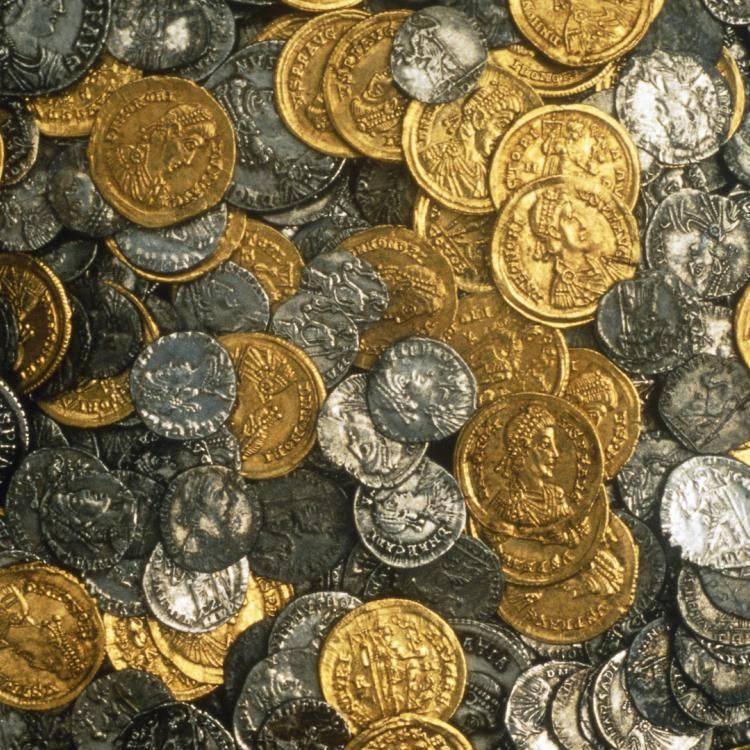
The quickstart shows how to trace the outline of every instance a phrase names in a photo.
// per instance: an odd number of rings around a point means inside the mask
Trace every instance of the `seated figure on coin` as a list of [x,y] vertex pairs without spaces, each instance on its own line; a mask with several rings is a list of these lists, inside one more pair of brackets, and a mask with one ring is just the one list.
[[570,515],[571,509],[566,500],[563,488],[553,482],[555,469],[560,453],[557,445],[555,417],[545,409],[531,405],[510,419],[504,429],[504,458],[494,468],[507,479],[507,484],[491,501],[504,519],[511,523],[538,527],[553,523]]

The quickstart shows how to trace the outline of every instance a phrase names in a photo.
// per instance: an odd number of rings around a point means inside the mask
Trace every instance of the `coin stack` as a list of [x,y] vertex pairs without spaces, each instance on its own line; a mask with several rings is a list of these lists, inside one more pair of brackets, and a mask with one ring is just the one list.
[[388,0],[0,0],[0,750],[509,750],[738,750],[750,741],[750,115],[745,117],[745,81],[750,73],[750,5],[724,0],[454,0],[436,5]]

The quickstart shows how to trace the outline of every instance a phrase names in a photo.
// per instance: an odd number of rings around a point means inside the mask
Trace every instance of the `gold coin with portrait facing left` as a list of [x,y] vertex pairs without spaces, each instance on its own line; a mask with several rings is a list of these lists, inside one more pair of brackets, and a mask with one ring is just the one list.
[[346,745],[345,750],[384,750],[405,749],[412,750],[430,749],[439,750],[472,750],[472,746],[465,736],[452,726],[440,720],[420,715],[407,713],[397,717],[381,721],[360,733]]
[[542,100],[528,85],[506,70],[489,62],[475,89],[469,93],[448,103],[431,105],[412,100],[404,120],[403,145],[406,161],[414,178],[421,188],[439,203],[464,213],[490,213],[495,210],[490,197],[488,178],[490,162],[496,146],[509,127],[523,114],[542,105]]
[[599,298],[616,282],[634,277],[640,254],[640,243],[636,221],[628,209],[612,194],[593,181],[556,176],[537,180],[517,190],[506,203],[497,220],[492,245],[493,276],[502,295],[509,303],[529,318],[560,327],[576,325],[593,320]]
[[604,538],[597,548],[590,562],[571,577],[552,585],[536,587],[507,584],[497,614],[515,630],[524,635],[544,642],[558,644],[580,643],[594,638],[607,630],[628,611],[634,602],[638,578],[638,548],[628,527],[612,512]]
[[603,457],[598,437],[591,422],[578,408],[561,398],[544,394],[527,393],[506,396],[477,411],[459,433],[454,456],[455,474],[464,493],[468,511],[481,525],[502,533],[519,537],[540,538],[556,534],[588,513],[599,492],[603,475]]
[[164,76],[150,76],[122,86],[108,97],[96,116],[88,145],[88,154],[92,179],[107,201],[128,219],[140,225],[152,228],[164,227],[195,216],[217,204],[221,200],[230,184],[234,169],[236,150],[235,136],[229,117],[213,96],[204,88],[186,79]]
[[102,663],[105,653],[105,635],[103,623],[94,601],[75,577],[65,571],[36,562],[7,566],[0,570],[0,625],[3,647],[0,651],[0,702],[18,709],[49,710],[69,703],[75,699],[93,679]]
[[[453,715],[463,696],[467,672],[464,652],[453,630],[443,619],[426,607],[412,601],[401,599],[382,599],[359,606],[342,617],[330,631],[322,647],[319,664],[320,683],[324,699],[343,715],[354,733],[382,719],[407,713],[447,720]],[[368,690],[361,689],[364,684],[371,686]]]

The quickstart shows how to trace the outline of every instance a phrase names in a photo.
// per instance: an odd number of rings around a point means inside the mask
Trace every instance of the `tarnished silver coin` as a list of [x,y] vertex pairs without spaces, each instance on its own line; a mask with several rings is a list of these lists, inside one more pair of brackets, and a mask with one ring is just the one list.
[[738,25],[746,25],[750,24],[750,4],[745,0],[704,0],[705,4],[708,9],[714,16],[725,24]]
[[268,649],[270,654],[285,649],[308,649],[318,653],[329,630],[343,615],[361,605],[361,600],[345,592],[325,591],[316,592],[298,597],[291,602],[280,612],[270,633]]
[[[137,503],[137,519],[136,532],[132,543],[126,554],[126,558],[137,559],[147,559],[160,539],[159,530],[159,512],[166,487],[164,483],[150,476],[146,476],[140,473],[126,470],[116,470],[111,473],[131,492]],[[101,450],[102,458],[106,461],[105,452]]]
[[258,501],[238,473],[222,466],[209,465],[190,469],[180,474],[169,484],[161,506],[161,528],[165,551],[177,564],[190,570],[208,573],[220,571],[236,563],[246,555],[256,535],[260,521]]
[[698,316],[694,319],[693,342],[693,353],[698,354],[710,354],[725,358],[731,358],[736,356],[736,345],[734,339],[734,310],[725,305],[706,300],[700,300],[698,307]]
[[97,249],[97,243],[92,239],[80,238],[57,243],[52,243],[34,255],[41,261],[65,284],[77,279],[86,272],[95,260]]
[[75,701],[71,718],[71,731],[78,750],[112,750],[118,737],[136,715],[153,707],[174,700],[172,693],[158,677],[136,669],[124,669],[95,679]]
[[413,336],[397,342],[382,353],[375,364],[369,377],[366,396],[373,422],[378,430],[392,439],[405,443],[438,440],[457,432],[472,415],[477,406],[477,384],[473,373],[453,348],[443,342],[424,337]]
[[401,25],[394,38],[390,58],[390,66],[394,81],[406,94],[420,101],[430,104],[449,102],[469,93],[475,86],[486,64],[487,58],[487,44],[479,26],[474,20],[458,9],[441,5],[435,5],[415,12]]
[[662,531],[674,546],[679,547],[683,558],[700,566],[709,566],[720,570],[750,565],[750,528],[747,521],[750,516],[750,467],[736,460],[723,456],[696,456],[682,463],[670,473],[663,491],[660,514]]
[[323,701],[308,698],[289,701],[275,708],[266,719],[258,735],[258,749],[263,750],[344,750],[351,736],[345,720],[333,707]]
[[750,619],[750,578],[734,576],[732,571],[719,571],[706,567],[702,567],[697,570],[704,592],[714,605],[728,613],[743,619]]
[[317,255],[306,264],[301,273],[300,291],[331,300],[362,330],[383,318],[389,299],[387,287],[382,279],[368,262],[342,250],[331,250]]
[[593,669],[584,669],[573,673],[562,681],[557,690],[552,701],[550,712],[550,717],[553,733],[563,750],[602,750],[603,744],[590,742],[583,733],[579,723],[579,707],[584,687],[593,674]]
[[387,224],[392,225],[410,225],[418,189],[414,180],[401,163],[388,163],[364,159],[359,168],[354,189],[354,197],[366,220],[373,225]]
[[174,306],[184,325],[184,330],[199,330],[215,335],[237,332],[265,331],[268,325],[270,313],[268,296],[253,273],[235,263],[228,261],[192,282],[178,286],[174,300]]
[[275,619],[271,617],[266,617],[248,628],[241,633],[231,646],[223,664],[224,678],[224,690],[230,705],[235,705],[248,674],[254,667],[268,655],[268,641]]
[[[734,176],[746,184],[750,184],[750,114],[746,112],[740,126],[729,141],[722,147],[722,154],[724,162]],[[745,201],[741,199],[740,203],[743,208]]]
[[144,349],[134,363],[130,372],[130,390],[137,413],[149,429],[163,437],[184,440],[209,436],[221,427],[228,417],[236,397],[236,376],[230,357],[224,348],[211,336],[198,332],[185,332],[161,337]]
[[19,342],[19,329],[18,322],[9,302],[4,298],[0,298],[0,374],[3,374],[12,372],[17,355]]
[[84,583],[87,590],[95,599],[100,610],[111,614],[117,617],[145,617],[148,613],[142,582],[148,557],[128,559],[127,557],[120,560],[111,567],[98,571],[88,571],[84,576]]
[[319,413],[317,431],[319,445],[324,455],[336,466],[345,470],[365,485],[377,488],[398,485],[414,471],[425,454],[427,443],[401,443],[384,436],[375,428],[366,402],[367,376],[358,374],[350,376],[340,383],[328,396]]
[[356,323],[327,297],[302,292],[284,302],[274,311],[270,325],[270,332],[297,345],[309,356],[318,368],[327,386],[331,387],[340,381],[349,371],[359,350],[359,336]]
[[375,557],[369,551],[361,542],[357,541],[347,557],[343,571],[341,588],[358,597],[364,597],[365,588],[371,575],[382,563]]
[[671,54],[660,49],[649,54],[632,56],[617,85],[616,105],[619,118],[638,146],[657,157],[665,165],[680,165],[698,161],[717,152],[726,137],[732,112],[732,98],[727,82],[702,59],[690,54]]
[[398,568],[411,568],[427,564],[437,559],[453,546],[463,530],[466,519],[466,508],[462,492],[452,475],[433,461],[425,458],[415,471],[401,484],[392,488],[358,488],[354,499],[354,521],[361,540],[371,553],[381,561]]
[[700,354],[688,360],[669,373],[664,383],[658,402],[659,413],[669,429],[686,447],[699,453],[723,453],[750,440],[750,373],[742,361],[736,357],[725,358],[707,354]]
[[3,140],[5,148],[4,165],[0,177],[0,186],[12,185],[25,177],[34,164],[37,157],[39,144],[39,131],[33,116],[20,101],[11,99],[0,103],[0,135]]
[[168,558],[162,546],[158,545],[154,550],[145,569],[143,582],[144,592],[149,609],[159,621],[176,630],[195,633],[207,632],[228,621],[241,607],[244,602],[249,579],[249,568],[246,557],[223,570],[211,573],[201,573],[184,569]]
[[22,457],[29,448],[30,438],[30,429],[24,408],[15,393],[5,381],[0,380],[0,491],[4,491]]

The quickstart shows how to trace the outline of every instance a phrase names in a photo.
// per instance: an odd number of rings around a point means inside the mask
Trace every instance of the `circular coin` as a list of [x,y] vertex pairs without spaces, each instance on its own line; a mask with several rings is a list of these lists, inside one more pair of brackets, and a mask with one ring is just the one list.
[[407,748],[440,748],[440,750],[472,750],[472,745],[459,731],[442,721],[420,714],[405,713],[399,716],[386,719],[360,733],[346,746],[346,750],[375,750],[400,747]]
[[329,705],[319,700],[303,698],[289,701],[277,707],[268,715],[258,734],[258,750],[296,750],[307,747],[329,750],[343,750],[350,738],[351,734],[342,716]]

